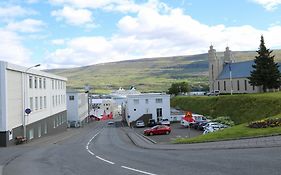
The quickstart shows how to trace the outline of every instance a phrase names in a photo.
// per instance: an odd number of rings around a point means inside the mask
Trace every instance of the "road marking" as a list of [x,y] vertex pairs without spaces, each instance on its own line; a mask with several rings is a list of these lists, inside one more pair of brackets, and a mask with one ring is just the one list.
[[[92,155],[94,156],[95,154],[89,149],[89,145],[92,140],[102,131],[102,129],[92,137],[89,141],[86,146],[86,150]],[[0,173],[0,175],[1,175],[1,174]]]
[[158,175],[156,174],[155,174],[143,171],[132,168],[124,166],[120,166],[123,168],[133,171],[145,174],[150,175]]
[[98,156],[95,157],[103,161],[113,165],[114,163],[115,165],[115,163],[105,159]]
[[0,166],[0,175],[3,175],[3,166]]

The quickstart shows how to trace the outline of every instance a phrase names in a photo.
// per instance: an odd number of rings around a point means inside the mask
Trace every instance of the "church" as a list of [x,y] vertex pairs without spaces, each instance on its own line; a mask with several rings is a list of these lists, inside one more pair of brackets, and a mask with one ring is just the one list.
[[[209,72],[209,86],[210,92],[218,91],[221,93],[257,93],[262,92],[262,86],[254,86],[250,85],[248,77],[250,77],[251,71],[253,70],[252,65],[254,64],[254,60],[239,62],[235,62],[235,59],[232,54],[232,53],[228,46],[224,52],[224,56],[220,58],[217,58],[216,51],[211,44],[208,52]],[[279,67],[279,72],[281,69],[281,67]]]

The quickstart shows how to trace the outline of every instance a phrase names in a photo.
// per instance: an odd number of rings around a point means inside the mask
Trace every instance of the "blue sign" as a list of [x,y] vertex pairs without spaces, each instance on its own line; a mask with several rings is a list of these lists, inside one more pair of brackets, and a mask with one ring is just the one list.
[[27,108],[26,110],[25,108],[25,113],[28,114],[32,113],[31,112],[31,109]]

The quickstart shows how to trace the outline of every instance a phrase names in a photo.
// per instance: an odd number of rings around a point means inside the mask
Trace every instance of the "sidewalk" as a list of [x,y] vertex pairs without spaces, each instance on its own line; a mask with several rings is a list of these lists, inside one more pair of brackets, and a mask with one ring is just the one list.
[[150,141],[145,137],[133,131],[132,129],[128,128],[124,128],[124,130],[133,143],[137,146],[142,148],[149,149],[154,149],[175,150],[185,150],[212,149],[237,149],[254,148],[258,148],[277,147],[281,147],[281,136],[262,137],[258,138],[254,138],[235,140],[226,141],[210,142],[203,143],[185,144],[156,144]]

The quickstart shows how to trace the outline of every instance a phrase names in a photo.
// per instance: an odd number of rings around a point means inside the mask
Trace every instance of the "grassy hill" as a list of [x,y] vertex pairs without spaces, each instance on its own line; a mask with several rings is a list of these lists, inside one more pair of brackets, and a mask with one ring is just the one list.
[[[95,93],[107,93],[120,87],[127,88],[134,84],[139,91],[145,92],[166,91],[170,86],[174,82],[186,81],[196,86],[201,85],[208,85],[208,64],[207,60],[208,58],[207,54],[200,54],[198,55],[169,57],[140,59],[109,63],[99,64],[75,68],[46,70],[48,72],[63,76],[68,78],[67,86],[74,88],[80,88],[87,84],[91,85],[95,88]],[[252,51],[232,52],[237,61],[241,61],[254,59],[256,52]],[[276,50],[272,53],[276,55],[276,60],[281,62],[281,50]],[[219,52],[217,56],[222,58],[223,53]]]
[[209,96],[199,97],[190,97],[184,96],[180,97],[176,97],[171,100],[171,106],[182,109],[186,111],[193,111],[191,112],[202,114],[213,117],[224,116],[228,116],[237,124],[248,122],[281,114],[281,91],[276,93],[271,93],[249,94],[243,94],[219,96],[207,97]]

